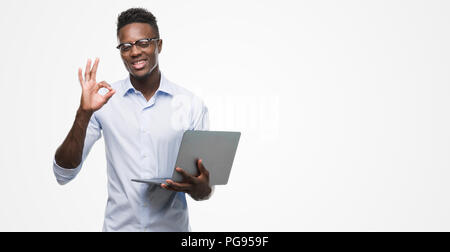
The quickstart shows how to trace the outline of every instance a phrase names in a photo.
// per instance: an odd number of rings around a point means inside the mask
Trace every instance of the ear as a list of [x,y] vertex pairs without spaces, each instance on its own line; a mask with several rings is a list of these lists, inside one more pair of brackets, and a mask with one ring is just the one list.
[[158,44],[157,45],[158,49],[158,53],[161,53],[162,49],[162,46],[163,42],[161,38],[159,41],[158,39]]

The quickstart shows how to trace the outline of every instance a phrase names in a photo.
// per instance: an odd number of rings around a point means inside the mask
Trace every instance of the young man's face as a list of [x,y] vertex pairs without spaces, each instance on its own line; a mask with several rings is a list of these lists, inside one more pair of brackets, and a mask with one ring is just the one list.
[[[131,49],[127,51],[121,51],[120,53],[125,66],[129,73],[134,77],[140,79],[150,75],[158,66],[158,55],[162,48],[162,40],[153,41],[153,39],[148,47],[142,48],[137,44],[131,47]],[[138,40],[149,38],[156,38],[157,34],[149,24],[143,23],[131,23],[121,28],[118,35],[119,43],[133,43]]]

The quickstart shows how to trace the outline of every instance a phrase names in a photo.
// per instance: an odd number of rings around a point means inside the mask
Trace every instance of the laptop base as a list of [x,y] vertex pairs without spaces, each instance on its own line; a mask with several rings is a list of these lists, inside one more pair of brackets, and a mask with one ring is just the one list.
[[144,183],[149,184],[159,184],[157,185],[163,184],[167,184],[166,180],[172,178],[156,178],[154,179],[130,179],[134,182]]

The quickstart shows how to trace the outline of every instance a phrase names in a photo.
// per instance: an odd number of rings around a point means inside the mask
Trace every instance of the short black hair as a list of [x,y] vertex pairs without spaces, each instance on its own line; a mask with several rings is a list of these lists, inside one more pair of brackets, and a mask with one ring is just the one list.
[[127,10],[122,12],[118,17],[117,26],[117,37],[119,34],[119,30],[126,25],[132,23],[146,23],[150,25],[155,31],[157,35],[158,39],[159,37],[159,30],[157,25],[157,21],[154,15],[150,12],[144,8],[131,8]]

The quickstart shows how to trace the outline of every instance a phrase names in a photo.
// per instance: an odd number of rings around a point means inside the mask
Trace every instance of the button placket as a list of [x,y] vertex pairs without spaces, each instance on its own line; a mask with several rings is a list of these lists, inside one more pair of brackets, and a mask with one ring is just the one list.
[[142,115],[140,128],[141,144],[141,156],[143,165],[144,173],[147,177],[155,176],[153,175],[151,171],[151,162],[152,160],[150,159],[151,153],[151,147],[149,141],[150,136],[150,132],[148,128],[149,122],[148,118],[149,112],[147,107],[147,109],[143,108],[141,114]]

